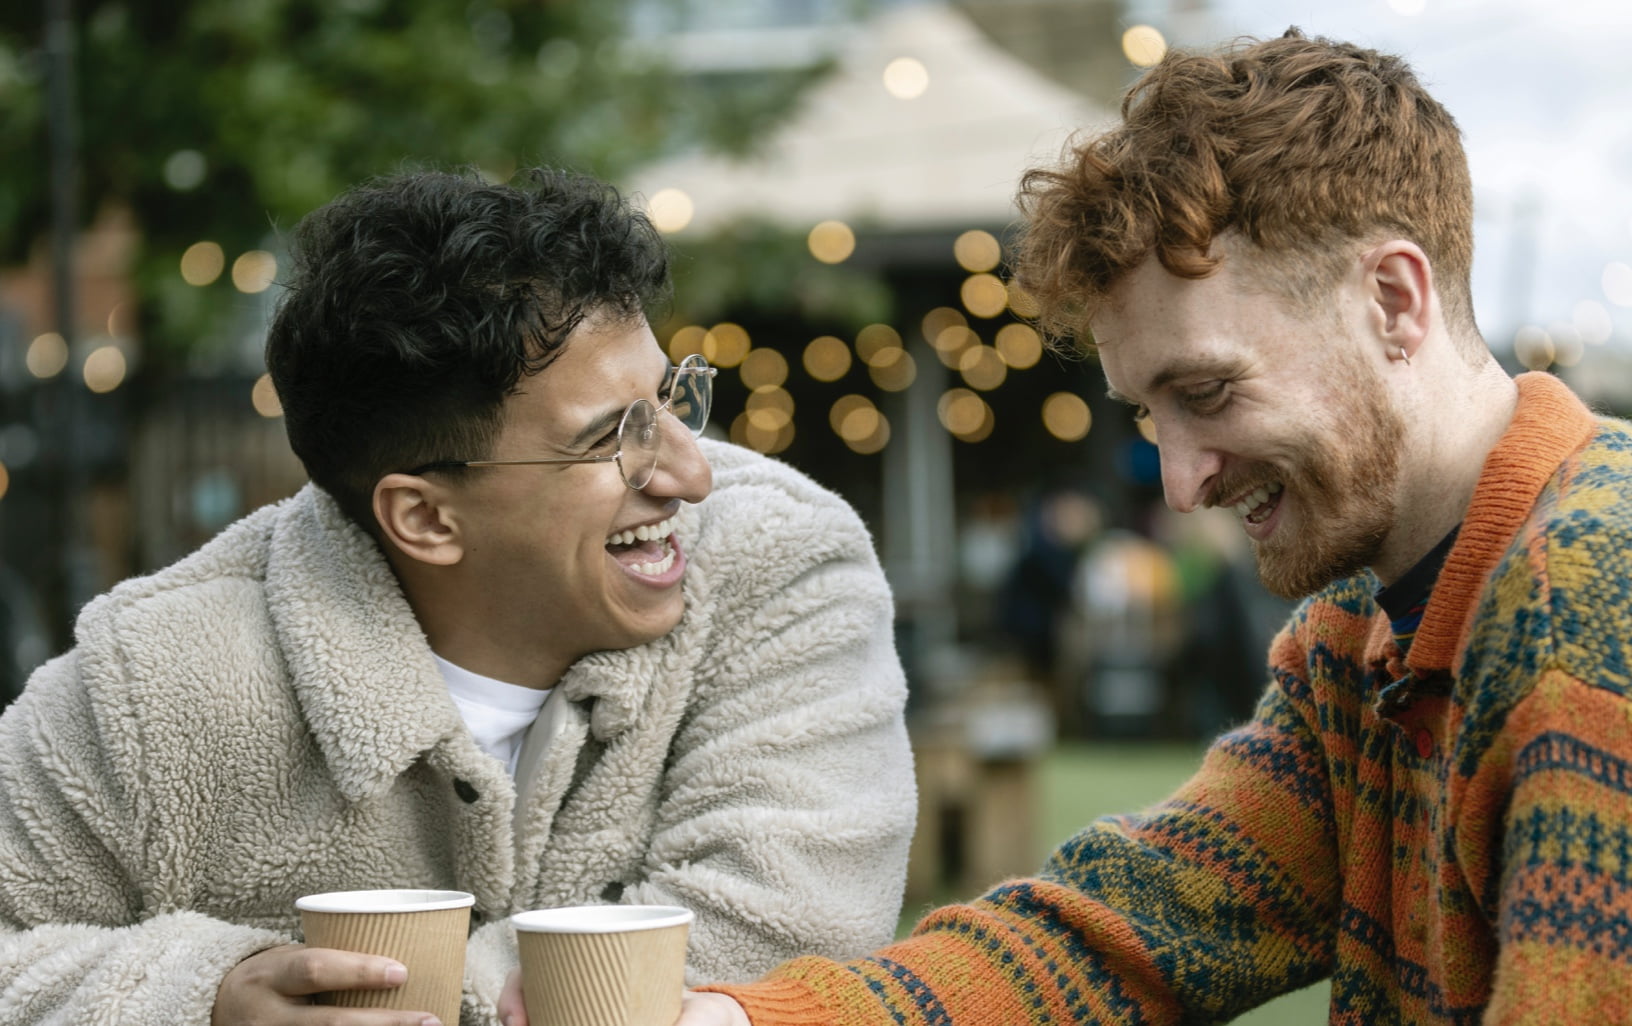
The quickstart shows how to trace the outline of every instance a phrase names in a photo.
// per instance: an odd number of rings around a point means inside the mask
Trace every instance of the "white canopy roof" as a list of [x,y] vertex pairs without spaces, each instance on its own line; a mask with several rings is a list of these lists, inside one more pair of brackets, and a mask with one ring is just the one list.
[[[994,44],[960,13],[939,3],[894,9],[859,27],[837,56],[837,68],[808,91],[799,108],[753,156],[743,161],[703,154],[684,155],[636,172],[625,185],[648,199],[666,187],[679,189],[692,200],[695,214],[679,236],[705,234],[726,223],[751,216],[800,229],[828,219],[898,230],[1006,225],[1015,217],[1013,198],[1021,170],[1038,162],[1053,162],[1072,132],[1108,123],[1110,114],[1080,95],[1054,83]],[[927,71],[928,87],[917,97],[902,100],[885,89],[884,68],[901,57],[917,59]]]

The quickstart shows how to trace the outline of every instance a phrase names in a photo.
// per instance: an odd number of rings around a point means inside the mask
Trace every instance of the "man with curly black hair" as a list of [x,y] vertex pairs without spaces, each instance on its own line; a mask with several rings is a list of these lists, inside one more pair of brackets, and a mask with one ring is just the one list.
[[[678,904],[695,911],[689,979],[745,979],[802,950],[854,956],[888,939],[895,927],[915,806],[889,594],[864,526],[844,502],[780,463],[704,438],[714,371],[698,356],[671,367],[645,316],[668,289],[667,253],[652,225],[607,185],[583,176],[535,169],[502,186],[468,173],[411,172],[363,185],[309,216],[294,235],[292,276],[268,337],[267,356],[292,444],[313,482],[293,497],[255,512],[173,567],[121,584],[83,611],[74,650],[40,668],[0,726],[0,1017],[9,1022],[265,1023],[310,1021],[313,993],[400,985],[404,968],[387,959],[296,945],[295,898],[312,892],[397,887],[457,889],[475,895],[462,1018],[490,1023],[516,960],[507,915],[531,907],[610,902]],[[381,1025],[430,1022],[423,1013],[328,1009],[325,1022]]]

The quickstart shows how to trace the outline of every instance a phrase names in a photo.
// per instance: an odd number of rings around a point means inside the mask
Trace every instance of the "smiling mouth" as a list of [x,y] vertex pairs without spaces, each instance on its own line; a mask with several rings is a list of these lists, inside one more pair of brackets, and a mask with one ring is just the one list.
[[1284,486],[1279,482],[1270,482],[1243,496],[1233,505],[1233,511],[1247,523],[1255,525],[1263,523],[1277,508]]
[[673,532],[674,518],[670,517],[656,523],[614,533],[607,538],[606,549],[624,568],[643,576],[660,576],[672,569],[677,552],[669,539]]

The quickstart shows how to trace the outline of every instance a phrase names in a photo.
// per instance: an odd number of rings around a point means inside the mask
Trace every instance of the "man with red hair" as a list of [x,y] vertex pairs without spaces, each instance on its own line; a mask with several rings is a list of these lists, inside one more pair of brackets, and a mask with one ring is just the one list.
[[1020,194],[1027,221],[1016,276],[1041,302],[1044,324],[1093,348],[1112,390],[1155,427],[1167,501],[1177,511],[1220,505],[1237,513],[1270,589],[1304,599],[1270,648],[1270,682],[1250,723],[1217,739],[1194,777],[1165,802],[1138,814],[1098,820],[1060,847],[1035,879],[1004,882],[973,903],[932,911],[909,939],[852,963],[801,958],[759,983],[690,996],[682,1023],[1169,1023],[1226,1021],[1272,997],[1329,977],[1332,1023],[1632,1022],[1632,472],[1632,425],[1595,415],[1553,376],[1504,374],[1479,334],[1471,308],[1472,190],[1456,124],[1398,58],[1293,32],[1211,57],[1171,53],[1129,92],[1120,125],[1075,147],[1060,166],[1028,171]]

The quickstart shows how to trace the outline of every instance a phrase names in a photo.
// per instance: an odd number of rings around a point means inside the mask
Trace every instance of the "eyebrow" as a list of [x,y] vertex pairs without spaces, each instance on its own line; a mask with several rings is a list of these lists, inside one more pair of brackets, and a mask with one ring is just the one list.
[[[592,441],[599,439],[602,435],[616,428],[629,405],[628,404],[603,412],[573,437],[568,446],[572,449],[577,449]],[[674,371],[674,365],[666,363],[659,380],[658,389],[662,388]]]
[[[1142,393],[1147,395],[1159,391],[1179,379],[1200,376],[1227,378],[1240,375],[1244,362],[1234,357],[1204,356],[1177,359],[1166,365],[1151,378]],[[1138,406],[1138,402],[1124,395],[1108,384],[1106,394],[1112,400],[1129,405]]]

